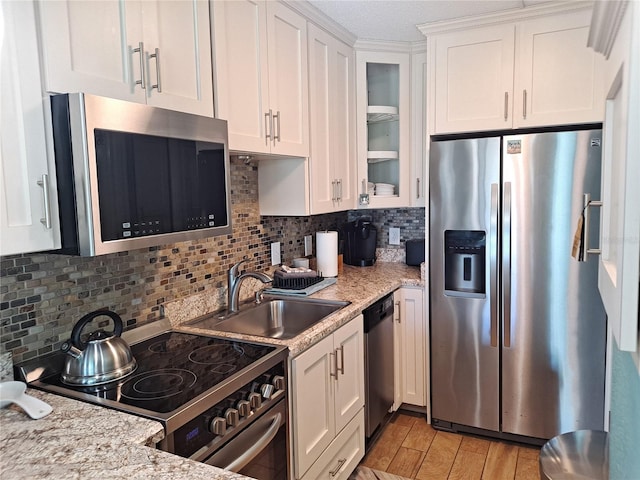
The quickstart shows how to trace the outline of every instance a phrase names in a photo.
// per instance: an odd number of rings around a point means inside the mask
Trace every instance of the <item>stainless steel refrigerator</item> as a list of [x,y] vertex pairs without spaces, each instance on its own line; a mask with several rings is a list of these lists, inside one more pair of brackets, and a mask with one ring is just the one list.
[[[435,138],[430,149],[430,320],[432,407],[433,424],[437,428],[490,434],[505,438],[516,436],[536,444],[561,433],[582,429],[603,429],[606,326],[605,314],[597,286],[597,256],[588,254],[582,263],[570,256],[578,219],[584,211],[584,193],[600,200],[601,130],[576,130],[474,138]],[[590,207],[592,230],[585,233],[592,246],[597,244],[598,209]]]

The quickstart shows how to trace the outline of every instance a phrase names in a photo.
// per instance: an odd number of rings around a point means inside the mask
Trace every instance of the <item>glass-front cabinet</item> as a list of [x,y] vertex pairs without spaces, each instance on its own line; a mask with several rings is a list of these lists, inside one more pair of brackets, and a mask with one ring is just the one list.
[[410,86],[410,54],[357,51],[357,62],[358,174],[358,208],[398,207],[410,205],[411,158],[409,128],[410,112],[409,92]]

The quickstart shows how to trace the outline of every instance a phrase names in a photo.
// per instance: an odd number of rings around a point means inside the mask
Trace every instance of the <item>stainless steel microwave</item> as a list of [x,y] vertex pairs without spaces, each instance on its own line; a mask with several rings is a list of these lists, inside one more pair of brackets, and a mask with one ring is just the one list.
[[222,120],[171,111],[154,107],[79,93],[51,96],[51,107],[62,243],[61,253],[86,256],[93,256],[231,233],[231,225],[227,123]]

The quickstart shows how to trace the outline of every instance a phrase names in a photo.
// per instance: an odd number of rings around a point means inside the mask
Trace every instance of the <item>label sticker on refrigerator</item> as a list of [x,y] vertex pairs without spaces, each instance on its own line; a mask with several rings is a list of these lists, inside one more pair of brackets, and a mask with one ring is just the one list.
[[507,140],[507,154],[520,154],[521,152],[521,140],[517,139],[519,140]]
[[597,138],[591,139],[591,143],[590,141],[591,147],[600,147],[601,145],[601,139]]

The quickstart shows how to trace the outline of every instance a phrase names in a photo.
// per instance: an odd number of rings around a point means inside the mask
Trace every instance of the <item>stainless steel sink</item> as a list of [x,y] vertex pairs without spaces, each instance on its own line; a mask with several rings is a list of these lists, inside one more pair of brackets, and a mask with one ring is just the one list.
[[228,315],[217,315],[196,319],[188,324],[196,327],[263,337],[285,339],[293,338],[308,328],[319,322],[334,312],[349,304],[349,302],[294,298],[272,298],[268,297],[262,303],[246,306],[238,312]]

